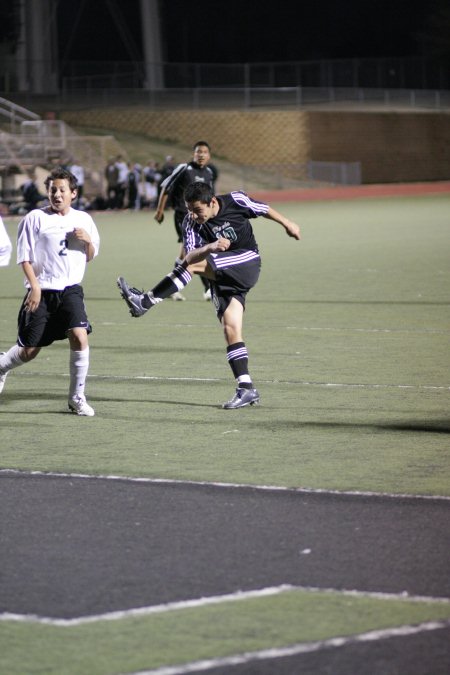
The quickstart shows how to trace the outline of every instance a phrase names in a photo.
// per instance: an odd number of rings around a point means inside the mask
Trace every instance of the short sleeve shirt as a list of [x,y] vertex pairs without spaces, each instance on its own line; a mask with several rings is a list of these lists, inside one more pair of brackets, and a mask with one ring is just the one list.
[[[86,264],[86,255],[84,243],[77,240],[72,233],[75,228],[82,228],[87,231],[91,239],[96,256],[98,253],[100,240],[97,228],[91,216],[87,213],[70,208],[68,214],[63,216],[53,212],[49,206],[45,208],[33,210],[26,215],[19,224],[17,242],[17,263],[30,262],[42,290],[62,290],[68,286],[81,283],[84,275]],[[29,287],[27,279],[24,286]]]
[[250,219],[266,215],[269,208],[267,204],[253,199],[243,192],[234,191],[228,194],[217,196],[219,207],[218,214],[203,224],[198,224],[188,213],[183,222],[183,239],[186,252],[213,242],[221,237],[229,239],[231,243],[228,251],[239,250],[249,250],[258,253],[258,248]]

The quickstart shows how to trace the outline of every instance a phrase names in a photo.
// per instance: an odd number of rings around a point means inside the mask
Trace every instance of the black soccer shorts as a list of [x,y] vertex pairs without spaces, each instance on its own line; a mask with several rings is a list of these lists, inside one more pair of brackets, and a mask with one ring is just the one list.
[[210,255],[207,259],[209,266],[214,270],[215,280],[211,281],[211,294],[217,317],[221,319],[232,298],[236,298],[245,308],[246,294],[257,282],[260,274],[261,262],[260,256],[251,251],[239,250],[221,252]]
[[67,287],[61,291],[43,289],[39,306],[35,312],[26,312],[25,305],[26,295],[19,311],[18,322],[18,337],[17,342],[20,346],[29,347],[46,347],[55,341],[67,338],[67,333],[70,329],[80,327],[86,329],[88,334],[92,332],[92,328],[88,320],[84,303],[84,293],[80,284]]

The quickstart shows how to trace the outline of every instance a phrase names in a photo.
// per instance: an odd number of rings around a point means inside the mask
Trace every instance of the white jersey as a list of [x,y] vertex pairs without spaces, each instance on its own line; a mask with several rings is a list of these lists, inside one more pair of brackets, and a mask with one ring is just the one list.
[[10,260],[12,249],[12,245],[9,237],[6,231],[2,218],[0,216],[0,266],[7,266]]
[[[19,224],[17,242],[17,263],[30,262],[42,290],[62,290],[68,286],[81,283],[84,275],[86,264],[85,244],[77,240],[72,233],[75,228],[84,228],[90,237],[97,256],[99,248],[99,233],[93,220],[88,213],[70,208],[69,212],[64,216],[53,212],[49,206],[45,208],[33,210],[26,215]],[[28,282],[25,278],[25,286],[30,287]]]

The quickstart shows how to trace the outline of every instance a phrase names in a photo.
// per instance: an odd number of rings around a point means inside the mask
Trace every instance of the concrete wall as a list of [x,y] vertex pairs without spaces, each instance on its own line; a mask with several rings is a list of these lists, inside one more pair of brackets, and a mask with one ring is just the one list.
[[67,111],[60,115],[70,125],[87,126],[145,134],[153,138],[185,144],[190,147],[196,140],[205,139],[211,144],[214,154],[235,163],[248,165],[275,164],[283,165],[304,164],[309,160],[324,161],[360,161],[362,165],[362,179],[364,183],[441,180],[450,179],[450,113],[411,112],[283,111],[235,111],[181,110],[159,111],[125,108]]

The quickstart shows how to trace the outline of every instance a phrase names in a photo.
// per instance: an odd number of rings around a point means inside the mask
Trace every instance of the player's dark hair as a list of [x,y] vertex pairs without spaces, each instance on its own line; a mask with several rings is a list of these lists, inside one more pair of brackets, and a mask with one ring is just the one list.
[[194,144],[193,149],[195,151],[197,147],[202,146],[203,146],[207,147],[210,152],[211,150],[210,145],[205,141],[201,140],[199,141],[198,141]]
[[210,204],[213,197],[214,197],[214,193],[213,189],[209,184],[201,182],[196,182],[188,185],[184,193],[184,198],[187,203],[199,202],[205,204]]
[[55,167],[47,177],[44,183],[47,190],[49,189],[51,182],[57,179],[67,180],[71,191],[76,190],[78,186],[77,180],[75,176],[68,170],[63,167],[59,166]]

